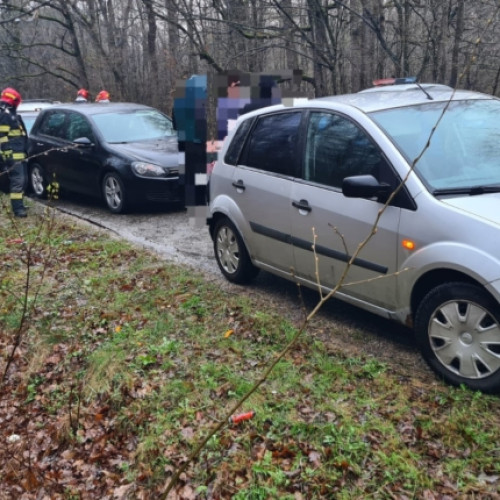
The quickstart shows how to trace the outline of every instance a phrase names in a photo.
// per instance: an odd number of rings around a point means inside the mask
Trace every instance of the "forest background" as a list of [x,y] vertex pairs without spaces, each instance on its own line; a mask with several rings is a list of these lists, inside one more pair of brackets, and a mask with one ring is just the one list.
[[300,69],[302,76],[300,82],[285,82],[293,91],[312,97],[352,92],[371,86],[374,79],[390,77],[417,76],[420,82],[435,82],[500,95],[500,0],[109,0],[0,0],[0,86],[13,86],[20,91],[24,99],[44,98],[71,101],[80,87],[89,89],[93,98],[103,87],[110,92],[113,100],[138,102],[151,105],[171,114],[176,86],[179,80],[195,74],[207,74],[209,79],[226,72],[273,73]]

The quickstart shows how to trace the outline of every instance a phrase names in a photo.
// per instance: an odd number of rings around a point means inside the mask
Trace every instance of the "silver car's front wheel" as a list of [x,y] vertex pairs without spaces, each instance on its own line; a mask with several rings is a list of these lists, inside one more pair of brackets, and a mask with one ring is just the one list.
[[498,304],[481,287],[466,283],[449,283],[437,287],[427,294],[417,311],[415,325],[417,336],[423,355],[431,367],[446,380],[455,385],[465,384],[471,388],[493,393],[500,390],[500,312]]
[[104,199],[109,210],[114,213],[122,213],[125,209],[125,191],[123,183],[118,175],[114,173],[109,173],[104,176],[102,186]]
[[233,223],[225,217],[218,220],[214,228],[214,251],[217,262],[223,274],[229,281],[242,284],[250,281],[255,277],[258,272],[258,268],[253,265],[248,254],[247,250],[241,237]]

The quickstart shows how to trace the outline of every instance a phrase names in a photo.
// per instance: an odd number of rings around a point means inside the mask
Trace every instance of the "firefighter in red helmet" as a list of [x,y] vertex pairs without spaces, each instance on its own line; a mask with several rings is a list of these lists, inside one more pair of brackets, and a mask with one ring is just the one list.
[[82,88],[78,90],[76,100],[75,98],[75,102],[88,102],[90,99],[90,93],[84,88]]
[[110,102],[110,96],[109,92],[105,90],[101,90],[97,95],[95,101],[105,103]]
[[27,213],[23,201],[23,190],[26,182],[25,173],[25,165],[27,145],[27,132],[21,117],[16,111],[21,101],[21,95],[14,89],[9,87],[4,89],[1,93],[0,98],[0,175],[7,175],[9,180],[9,188],[11,204],[14,215],[18,217],[26,217]]

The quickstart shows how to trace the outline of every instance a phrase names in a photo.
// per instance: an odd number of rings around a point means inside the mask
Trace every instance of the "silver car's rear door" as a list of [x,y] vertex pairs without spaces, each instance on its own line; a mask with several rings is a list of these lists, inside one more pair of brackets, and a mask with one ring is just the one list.
[[232,179],[232,197],[238,206],[238,215],[244,222],[240,223],[244,230],[244,236],[251,258],[261,267],[288,277],[292,272],[293,260],[293,251],[291,245],[291,208],[290,204],[291,188],[298,171],[299,143],[300,127],[303,117],[303,111],[285,110],[259,116],[252,127]]
[[233,200],[237,203],[239,211],[244,214],[245,226],[244,238],[251,258],[261,266],[280,274],[288,275],[293,264],[292,248],[290,244],[290,199],[292,180],[269,173],[239,166],[236,170],[233,179]]

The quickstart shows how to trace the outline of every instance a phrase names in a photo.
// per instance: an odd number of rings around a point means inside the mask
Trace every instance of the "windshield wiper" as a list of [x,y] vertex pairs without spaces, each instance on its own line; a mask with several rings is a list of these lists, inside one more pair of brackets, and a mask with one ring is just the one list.
[[431,193],[434,195],[455,195],[453,194],[462,195],[460,194],[473,196],[490,193],[495,193],[500,192],[500,185],[494,185],[490,186],[479,186],[459,188],[452,188],[436,189]]

